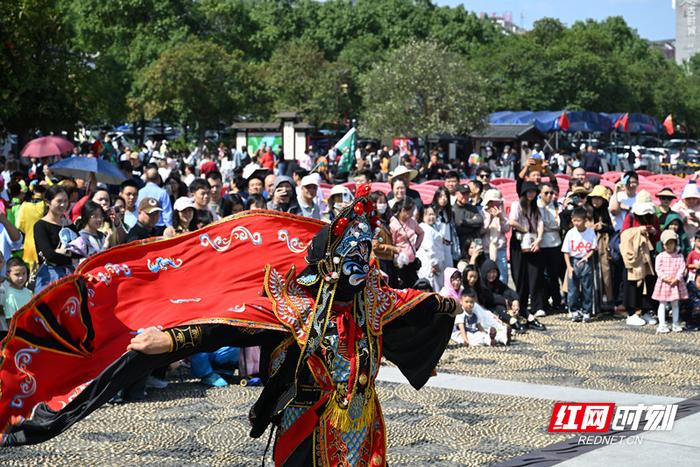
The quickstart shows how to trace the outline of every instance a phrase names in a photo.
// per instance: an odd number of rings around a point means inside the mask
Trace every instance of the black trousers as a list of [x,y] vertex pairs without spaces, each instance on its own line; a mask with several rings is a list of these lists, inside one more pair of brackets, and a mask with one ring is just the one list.
[[562,303],[561,286],[559,281],[564,268],[563,255],[559,247],[543,248],[539,254],[541,255],[543,268],[545,293],[543,297],[543,302],[545,305],[550,297],[552,300],[552,307],[557,310],[561,309]]
[[388,283],[390,287],[395,288],[399,288],[397,269],[392,260],[388,260],[380,259],[379,262],[381,271],[388,275]]
[[493,313],[502,321],[506,324],[510,324],[510,321],[511,317],[508,313],[505,307],[501,305],[495,305],[489,310]]
[[521,264],[517,287],[520,303],[520,315],[526,317],[532,312],[528,312],[528,303],[531,299],[529,310],[536,311],[543,308],[544,300],[543,272],[544,268],[542,255],[540,251],[533,253],[521,253]]
[[[623,269],[624,282],[623,283],[623,303],[629,316],[635,313],[636,309],[654,313],[658,306],[657,302],[651,298],[654,290],[656,280],[656,276],[646,276],[645,280],[639,283],[636,281],[630,281],[627,277],[627,270]],[[646,285],[646,294],[645,292]]]
[[615,305],[619,305],[623,303],[624,285],[626,281],[626,273],[623,261],[621,259],[616,261],[611,260],[612,279],[613,291],[613,299]]

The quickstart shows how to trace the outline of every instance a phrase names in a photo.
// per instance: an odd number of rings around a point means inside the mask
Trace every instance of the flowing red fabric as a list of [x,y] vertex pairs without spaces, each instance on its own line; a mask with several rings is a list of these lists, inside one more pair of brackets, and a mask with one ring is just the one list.
[[307,245],[324,224],[320,221],[272,211],[247,211],[200,230],[176,238],[136,242],[116,247],[88,259],[79,266],[75,274],[62,279],[40,293],[14,316],[7,337],[2,341],[0,365],[0,426],[4,432],[8,425],[28,416],[36,403],[47,402],[52,409],[59,409],[79,393],[86,384],[123,354],[129,341],[139,329],[154,326],[165,328],[197,322],[220,323],[266,329],[287,330],[275,316],[263,291],[264,267],[269,263],[282,272],[295,265],[299,271],[306,266],[305,257]]

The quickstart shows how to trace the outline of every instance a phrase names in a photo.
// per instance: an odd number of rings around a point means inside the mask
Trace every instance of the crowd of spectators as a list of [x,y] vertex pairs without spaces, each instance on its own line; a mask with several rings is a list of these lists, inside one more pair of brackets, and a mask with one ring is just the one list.
[[[700,303],[700,223],[700,192],[693,180],[679,194],[669,187],[652,194],[638,189],[639,177],[634,171],[625,172],[612,190],[586,172],[602,170],[594,152],[585,150],[578,158],[561,160],[524,144],[521,148],[507,147],[452,160],[438,147],[424,157],[397,149],[364,147],[357,150],[346,181],[359,183],[388,182],[390,190],[376,189],[371,195],[382,221],[372,247],[388,285],[398,288],[416,287],[460,299],[465,312],[456,319],[453,341],[465,345],[508,345],[514,333],[547,330],[539,318],[554,313],[567,313],[574,322],[589,322],[606,309],[627,313],[626,323],[632,327],[658,323],[657,333],[695,329]],[[2,303],[6,319],[50,283],[70,273],[80,261],[115,245],[156,236],[172,237],[196,230],[233,214],[250,209],[269,209],[329,221],[353,200],[353,183],[342,185],[335,170],[343,155],[334,150],[321,154],[311,147],[296,161],[263,144],[253,152],[205,142],[185,152],[171,151],[166,140],[159,144],[151,140],[138,150],[105,141],[96,153],[94,144],[76,147],[74,156],[106,158],[119,167],[126,179],[120,186],[104,186],[91,179],[85,180],[54,176],[46,160],[0,160],[0,252],[2,256]],[[192,359],[193,373],[209,385],[220,386],[227,383],[214,368],[240,358],[232,348]],[[515,179],[518,199],[508,205],[498,187],[490,183],[496,176]],[[152,375],[123,397],[139,399],[147,386],[162,387],[162,380]],[[412,183],[437,180],[438,185],[428,203]],[[558,172],[569,173],[569,186],[559,186]]]

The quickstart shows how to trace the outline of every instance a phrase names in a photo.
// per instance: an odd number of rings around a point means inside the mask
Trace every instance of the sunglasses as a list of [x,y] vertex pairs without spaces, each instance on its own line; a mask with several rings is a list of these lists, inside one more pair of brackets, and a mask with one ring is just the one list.
[[488,174],[482,173],[484,174],[480,174],[479,173],[478,178],[484,178],[489,176],[489,174]]
[[659,199],[665,201],[671,201],[676,198],[675,197],[665,196],[659,196]]
[[541,193],[544,195],[552,195],[555,193],[552,191],[546,191]]

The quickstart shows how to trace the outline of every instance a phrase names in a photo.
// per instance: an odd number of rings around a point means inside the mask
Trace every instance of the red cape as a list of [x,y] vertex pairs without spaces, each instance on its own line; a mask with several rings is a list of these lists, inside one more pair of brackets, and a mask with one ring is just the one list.
[[28,416],[36,403],[47,402],[52,409],[60,409],[105,368],[123,354],[129,341],[139,329],[154,326],[165,328],[199,322],[222,322],[235,325],[269,329],[287,330],[274,315],[262,288],[266,264],[272,264],[277,270],[285,271],[294,265],[299,271],[305,267],[306,246],[325,223],[311,219],[273,211],[247,211],[202,229],[176,238],[149,240],[119,246],[89,258],[78,267],[75,273],[56,282],[35,297],[13,317],[7,337],[2,341],[0,365],[0,427],[4,432],[8,425]]

